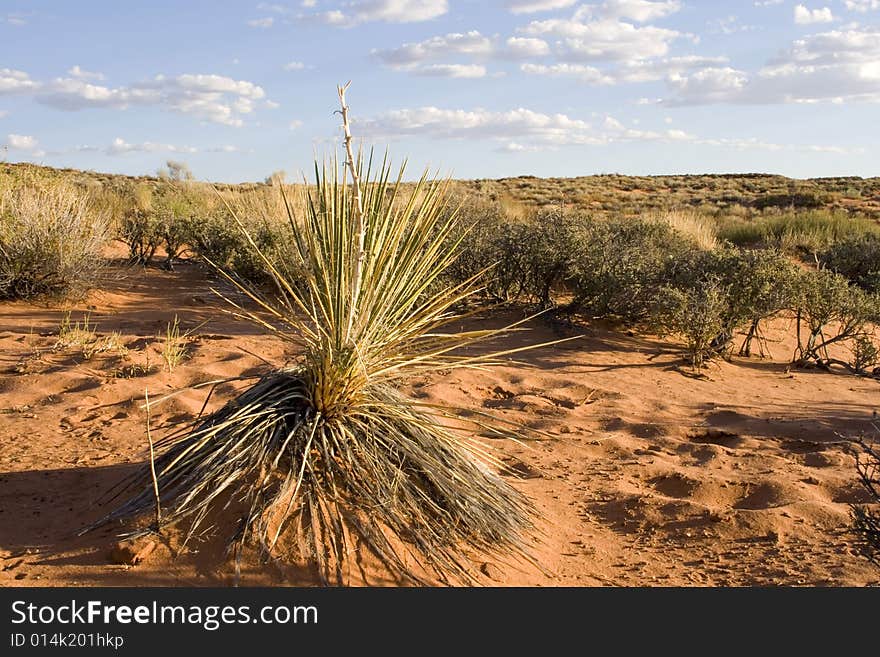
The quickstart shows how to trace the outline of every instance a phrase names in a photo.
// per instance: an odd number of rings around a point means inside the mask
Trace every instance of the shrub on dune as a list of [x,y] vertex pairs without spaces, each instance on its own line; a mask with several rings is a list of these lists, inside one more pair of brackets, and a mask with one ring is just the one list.
[[154,464],[157,501],[147,468],[139,474],[140,490],[109,518],[124,518],[148,512],[158,500],[163,523],[189,522],[189,534],[210,527],[222,508],[236,515],[233,526],[223,525],[238,556],[249,542],[257,543],[268,556],[311,562],[326,581],[345,582],[345,569],[364,549],[375,555],[394,576],[423,583],[431,571],[443,581],[471,579],[466,557],[471,553],[526,554],[532,511],[526,498],[496,473],[497,462],[487,447],[442,422],[452,411],[406,398],[396,386],[405,376],[437,370],[491,364],[502,354],[476,355],[466,347],[497,335],[499,331],[450,332],[443,328],[456,318],[453,309],[474,290],[467,282],[448,289],[436,284],[456,259],[445,238],[455,230],[455,217],[444,212],[447,184],[422,178],[406,199],[401,191],[402,170],[395,180],[385,162],[377,170],[359,157],[350,169],[353,181],[335,165],[316,171],[317,184],[309,194],[304,218],[290,213],[289,230],[297,281],[250,239],[278,290],[275,299],[229,277],[259,307],[259,312],[236,306],[238,314],[296,345],[302,356],[296,365],[269,373],[221,409],[160,442]]
[[0,197],[0,298],[31,298],[43,295],[68,296],[80,294],[93,284],[103,264],[102,249],[108,237],[108,224],[105,216],[93,208],[86,195],[71,186],[63,184],[32,184],[9,191]]

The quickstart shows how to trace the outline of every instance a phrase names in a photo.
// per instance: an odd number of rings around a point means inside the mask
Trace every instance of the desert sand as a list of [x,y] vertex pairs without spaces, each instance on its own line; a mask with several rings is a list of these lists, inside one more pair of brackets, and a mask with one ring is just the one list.
[[[516,363],[489,371],[441,372],[409,382],[407,391],[419,398],[488,412],[541,430],[547,436],[528,445],[503,444],[513,483],[535,501],[540,539],[533,553],[539,566],[478,559],[473,570],[483,584],[513,586],[581,586],[864,585],[880,583],[880,571],[859,554],[850,532],[849,504],[865,500],[844,438],[872,430],[880,404],[880,382],[845,375],[788,369],[794,342],[788,320],[776,320],[768,331],[773,357],[716,361],[698,378],[687,370],[673,341],[615,331],[599,325],[560,326],[536,318],[526,332],[505,338],[506,347],[582,334],[577,340],[520,354]],[[88,313],[100,336],[118,332],[129,353],[104,352],[87,359],[76,349],[54,349],[65,308],[14,301],[0,305],[0,585],[33,586],[119,585],[195,586],[232,584],[234,570],[217,545],[207,541],[198,552],[180,551],[175,535],[149,543],[143,538],[127,552],[116,550],[118,527],[106,527],[78,538],[77,531],[113,508],[101,496],[147,456],[145,387],[153,399],[198,383],[240,375],[254,375],[287,361],[284,344],[223,313],[226,304],[208,290],[218,284],[194,263],[182,263],[175,272],[114,266],[99,290],[71,308],[73,321]],[[239,583],[246,585],[309,585],[317,583],[311,574],[263,563],[247,554]],[[160,335],[177,314],[184,329],[197,327],[190,347],[191,357],[171,373],[162,369]],[[152,409],[153,433],[199,412],[208,390],[188,390]],[[212,409],[231,397],[239,383],[222,385],[210,400]],[[475,320],[498,325],[523,316],[515,310]],[[381,574],[368,569],[351,583],[386,584]],[[145,377],[137,366],[153,367]]]

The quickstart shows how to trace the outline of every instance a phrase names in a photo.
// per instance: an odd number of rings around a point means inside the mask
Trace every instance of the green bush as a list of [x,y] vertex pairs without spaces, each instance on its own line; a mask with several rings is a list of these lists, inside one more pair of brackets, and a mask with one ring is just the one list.
[[581,226],[575,241],[564,247],[571,250],[574,256],[568,278],[574,298],[574,306],[594,316],[615,317],[630,323],[643,321],[649,318],[655,307],[656,294],[666,281],[666,275],[670,264],[689,250],[689,244],[668,225],[637,220],[595,221]]
[[820,260],[825,267],[841,274],[864,289],[880,294],[880,234],[867,234],[848,238],[835,244],[820,255]]
[[458,211],[463,228],[449,239],[450,247],[460,240],[459,257],[447,273],[453,282],[461,282],[478,275],[485,292],[491,299],[502,302],[525,301],[536,302],[545,307],[552,306],[554,288],[566,279],[571,266],[576,220],[557,210],[545,210],[521,220],[508,218],[499,204],[485,202],[471,198],[461,203]]
[[657,296],[657,315],[664,332],[672,333],[680,336],[686,341],[688,358],[694,369],[700,369],[718,350],[716,345],[717,337],[724,332],[729,303],[728,294],[722,283],[715,278],[709,278],[684,288],[666,286],[661,288]]
[[108,223],[104,214],[96,211],[84,193],[67,184],[51,184],[42,186],[27,186],[5,192],[0,200],[0,298],[31,298],[42,295],[61,296],[75,296],[84,292],[94,283],[104,262],[102,251],[108,236]]
[[[803,366],[811,363],[824,367],[839,365],[852,369],[851,363],[829,356],[828,347],[835,344],[846,345],[870,335],[870,324],[880,321],[880,299],[851,284],[844,276],[827,270],[803,272],[798,287],[798,297],[795,304],[798,318],[798,345],[794,360],[795,365]],[[801,333],[806,333],[805,341]]]

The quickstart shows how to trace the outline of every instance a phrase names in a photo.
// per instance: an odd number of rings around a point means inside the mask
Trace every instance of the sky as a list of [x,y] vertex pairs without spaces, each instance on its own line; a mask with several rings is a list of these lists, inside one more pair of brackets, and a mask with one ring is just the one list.
[[336,85],[351,80],[348,97],[356,139],[366,147],[387,148],[395,161],[408,159],[412,176],[427,168],[459,178],[493,178],[522,175],[569,177],[602,173],[631,175],[742,172],[778,173],[798,178],[847,175],[880,176],[880,0],[595,0],[295,0],[265,3],[236,0],[152,0],[148,2],[33,0],[0,0],[0,159],[135,175],[152,174],[169,159],[186,162],[198,179],[234,182],[261,180],[279,169],[295,180],[339,146]]

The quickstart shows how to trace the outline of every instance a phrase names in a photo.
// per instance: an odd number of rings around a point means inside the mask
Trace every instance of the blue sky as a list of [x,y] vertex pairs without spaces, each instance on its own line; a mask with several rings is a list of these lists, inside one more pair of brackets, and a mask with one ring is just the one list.
[[132,174],[152,173],[168,159],[187,161],[198,178],[229,181],[260,180],[278,168],[294,176],[333,148],[339,136],[335,84],[352,79],[349,95],[356,136],[411,162],[413,174],[426,165],[465,179],[520,175],[573,176],[600,173],[648,174],[761,171],[795,176],[880,175],[880,0],[600,0],[584,3],[571,0],[296,0],[264,3],[223,0],[154,0],[148,2],[1,0],[0,5],[0,145],[4,159]]

